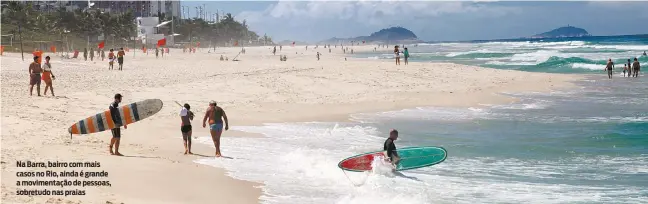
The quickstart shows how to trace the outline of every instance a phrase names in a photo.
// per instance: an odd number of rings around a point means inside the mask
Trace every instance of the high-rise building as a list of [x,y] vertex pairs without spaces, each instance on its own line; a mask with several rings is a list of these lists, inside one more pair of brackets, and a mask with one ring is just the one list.
[[162,14],[170,20],[171,16],[180,17],[180,12],[181,6],[179,0],[155,0],[153,1],[33,1],[32,4],[36,10],[45,12],[54,11],[61,7],[63,7],[70,11],[77,9],[87,8],[89,4],[93,4],[92,8],[96,8],[105,12],[116,13],[122,13],[131,10],[133,11],[136,17],[146,17],[161,16]]

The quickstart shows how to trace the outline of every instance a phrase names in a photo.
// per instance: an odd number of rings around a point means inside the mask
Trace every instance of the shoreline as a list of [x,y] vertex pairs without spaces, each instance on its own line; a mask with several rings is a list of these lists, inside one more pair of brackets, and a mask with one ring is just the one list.
[[[195,144],[193,152],[203,156],[185,156],[181,154],[182,146],[178,125],[177,106],[168,103],[175,100],[190,103],[196,115],[200,116],[208,101],[214,99],[227,111],[232,126],[262,125],[263,123],[317,121],[347,121],[352,113],[391,111],[423,106],[456,106],[463,107],[481,103],[511,103],[514,98],[498,94],[504,91],[548,91],[552,89],[568,88],[580,76],[509,71],[445,63],[412,63],[398,67],[388,62],[357,60],[345,61],[342,53],[324,53],[322,61],[315,61],[314,50],[305,51],[298,48],[284,47],[284,54],[289,54],[288,62],[281,62],[268,52],[270,47],[246,48],[247,53],[239,57],[243,61],[217,61],[217,56],[223,54],[232,57],[238,52],[238,48],[219,48],[217,53],[186,54],[174,49],[162,59],[156,59],[154,55],[139,55],[134,59],[127,58],[124,72],[106,70],[104,61],[63,60],[57,57],[53,58],[54,70],[59,78],[54,83],[58,97],[28,97],[23,72],[28,64],[12,54],[2,57],[2,134],[3,152],[2,178],[3,202],[44,202],[52,197],[36,197],[30,198],[13,195],[16,167],[12,165],[17,160],[66,160],[101,161],[113,176],[108,179],[114,182],[113,188],[87,188],[88,196],[82,197],[52,198],[82,202],[178,202],[201,203],[213,201],[215,195],[231,203],[258,203],[261,195],[260,183],[237,180],[228,176],[225,168],[214,168],[193,162],[203,157],[209,158],[214,148]],[[122,152],[133,157],[114,157],[106,154],[110,133],[104,132],[86,136],[75,136],[71,141],[65,128],[77,120],[106,108],[115,92],[125,96],[124,104],[150,98],[159,98],[167,104],[155,116],[132,125],[123,131]],[[261,135],[227,130],[223,137],[257,137]],[[200,117],[194,121],[194,136],[209,135],[208,131],[200,126]],[[199,193],[183,189],[187,184],[205,190]],[[206,57],[214,60],[209,63],[200,62]],[[187,175],[180,179],[175,175]]]

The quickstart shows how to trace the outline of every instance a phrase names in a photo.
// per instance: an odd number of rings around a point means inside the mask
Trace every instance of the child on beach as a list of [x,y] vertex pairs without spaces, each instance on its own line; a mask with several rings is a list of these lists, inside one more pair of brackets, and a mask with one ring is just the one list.
[[406,66],[408,64],[408,60],[409,56],[408,48],[404,48],[404,61]]
[[623,72],[623,76],[626,77],[626,72],[628,72],[627,77],[630,77],[630,71],[628,69],[628,65],[626,64],[624,64]]
[[53,97],[54,95],[55,97],[52,84],[52,80],[56,78],[55,77],[51,70],[50,57],[46,55],[45,62],[42,67],[43,71],[42,79],[45,83],[46,84],[44,92],[43,96],[44,94],[45,96],[48,89],[48,86],[50,90]]
[[194,113],[190,111],[190,105],[186,103],[185,103],[182,110],[180,111],[181,125],[181,131],[184,142],[185,151],[184,154],[193,154],[191,151],[191,142],[192,130],[191,121],[194,117]]

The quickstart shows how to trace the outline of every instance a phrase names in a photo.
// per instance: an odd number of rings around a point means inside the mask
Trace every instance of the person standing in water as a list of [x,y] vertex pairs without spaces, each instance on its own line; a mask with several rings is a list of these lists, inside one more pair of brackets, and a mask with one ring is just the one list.
[[42,79],[45,83],[46,84],[45,89],[43,95],[46,95],[46,93],[48,89],[48,86],[51,92],[52,96],[56,96],[54,94],[52,83],[52,80],[56,78],[55,77],[51,70],[50,57],[48,56],[45,57],[45,62],[42,67],[43,71]]
[[638,77],[640,70],[640,64],[637,58],[634,58],[633,67],[633,73],[635,78]]
[[123,66],[125,53],[123,48],[120,48],[120,50],[117,55],[117,60],[119,65],[118,69],[121,70],[122,70]]
[[228,124],[228,120],[225,111],[220,107],[219,107],[215,101],[210,101],[209,106],[205,114],[203,121],[203,128],[207,127],[206,126],[206,122],[209,118],[210,132],[216,149],[215,156],[217,157],[221,157],[220,146],[220,139],[223,129],[223,120],[225,123],[225,130],[229,130]]
[[408,60],[409,56],[408,48],[404,48],[404,54],[403,52],[404,56],[404,60],[406,66],[408,64]]
[[643,56],[648,56],[645,50],[643,53]]
[[398,156],[396,145],[395,147],[394,141],[397,140],[398,136],[398,132],[396,129],[392,129],[389,134],[389,138],[385,139],[384,146],[383,150],[385,151],[384,153],[389,160],[395,168],[396,168],[400,159],[399,154]]
[[612,77],[613,72],[614,64],[611,59],[609,59],[606,65],[605,71],[606,69],[608,74],[609,79],[613,78]]
[[28,70],[30,75],[30,86],[29,90],[30,92],[30,96],[32,96],[34,84],[35,85],[37,86],[37,92],[38,96],[41,96],[40,93],[41,75],[42,69],[39,63],[38,64],[39,59],[38,55],[33,57],[34,60],[30,65]]
[[[628,63],[626,64],[627,68],[627,73],[628,72],[626,76],[629,77],[631,77],[632,73],[632,66],[631,59],[628,59]],[[626,71],[626,70],[624,70],[624,76]]]
[[[121,117],[119,111],[119,103],[121,103],[122,99],[122,95],[118,93],[114,97],[114,101],[109,107],[110,112],[112,120],[113,120],[116,127],[112,129],[111,130],[112,136],[109,148],[110,155],[123,156],[119,151],[121,132],[120,126],[123,125],[125,129],[127,129],[127,125],[122,123]],[[115,147],[113,152],[113,146]]]
[[191,151],[191,142],[192,130],[191,121],[194,117],[194,113],[190,111],[190,105],[186,103],[185,103],[182,110],[180,111],[181,125],[181,131],[184,142],[185,151],[184,154],[193,154]]

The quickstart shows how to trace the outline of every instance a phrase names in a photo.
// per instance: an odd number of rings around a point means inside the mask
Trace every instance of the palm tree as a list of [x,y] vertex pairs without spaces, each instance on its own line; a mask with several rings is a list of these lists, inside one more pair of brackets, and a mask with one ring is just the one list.
[[31,2],[24,3],[11,1],[7,5],[6,13],[2,14],[7,14],[2,17],[4,18],[9,18],[8,21],[18,25],[18,31],[20,40],[21,52],[21,57],[24,62],[23,42],[22,29],[25,25],[29,25],[30,22],[28,16],[34,13],[33,8]]

